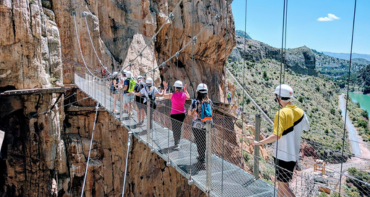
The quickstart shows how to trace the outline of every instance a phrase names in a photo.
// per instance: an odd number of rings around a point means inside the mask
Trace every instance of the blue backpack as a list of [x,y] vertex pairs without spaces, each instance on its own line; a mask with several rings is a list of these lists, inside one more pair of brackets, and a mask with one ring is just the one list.
[[[193,112],[197,114],[197,116],[200,117],[200,118],[202,122],[206,122],[207,120],[212,121],[213,112],[212,111],[212,107],[210,103],[208,102],[203,102],[202,104],[201,111],[201,115],[199,116],[199,115],[196,110]],[[192,105],[197,109],[196,104],[197,101],[195,99]],[[195,119],[195,114],[193,114],[193,119]]]

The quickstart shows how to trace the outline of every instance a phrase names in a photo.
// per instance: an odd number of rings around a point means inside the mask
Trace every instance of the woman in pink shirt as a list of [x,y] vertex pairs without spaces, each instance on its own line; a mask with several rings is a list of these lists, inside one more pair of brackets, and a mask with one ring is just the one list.
[[[169,99],[171,99],[172,104],[171,113],[171,117],[173,134],[175,145],[175,150],[179,150],[180,148],[179,141],[180,143],[181,133],[183,122],[186,116],[185,101],[190,99],[190,95],[187,91],[187,86],[185,83],[184,87],[182,82],[178,80],[174,83],[175,91],[174,93],[169,93],[169,95],[166,91],[168,86],[168,82],[163,81],[164,87],[164,98]],[[184,91],[181,90],[183,89]]]

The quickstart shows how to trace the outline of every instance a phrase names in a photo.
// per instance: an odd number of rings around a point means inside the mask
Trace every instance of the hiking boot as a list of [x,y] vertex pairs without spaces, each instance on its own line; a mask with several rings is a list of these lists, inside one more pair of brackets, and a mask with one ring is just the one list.
[[180,148],[180,144],[179,144],[175,145],[175,146],[174,150],[179,151],[181,147]]

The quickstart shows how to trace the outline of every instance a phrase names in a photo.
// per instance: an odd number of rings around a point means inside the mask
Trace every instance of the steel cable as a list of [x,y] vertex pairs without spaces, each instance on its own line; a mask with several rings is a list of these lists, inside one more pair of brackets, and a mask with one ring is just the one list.
[[86,168],[84,178],[83,184],[82,186],[81,197],[83,197],[85,185],[86,183],[86,179],[88,171],[88,169],[90,158],[92,145],[94,137],[94,133],[97,120],[98,111],[99,107],[99,103],[97,103],[95,116],[94,123],[93,127],[91,140],[90,143],[89,151],[88,155],[88,159],[86,163]]
[[[347,95],[346,100],[345,116],[343,132],[342,149],[342,158],[344,154],[344,146],[346,135],[346,130],[347,118],[349,98],[349,90],[351,70],[352,62],[353,44],[354,34],[355,24],[356,14],[357,0],[355,0],[354,5],[353,19],[352,26],[351,44],[350,51],[350,59],[349,63],[347,88],[346,95]],[[341,182],[342,176],[340,176],[340,181],[339,194],[341,190]],[[343,162],[341,162],[341,173],[343,169]]]

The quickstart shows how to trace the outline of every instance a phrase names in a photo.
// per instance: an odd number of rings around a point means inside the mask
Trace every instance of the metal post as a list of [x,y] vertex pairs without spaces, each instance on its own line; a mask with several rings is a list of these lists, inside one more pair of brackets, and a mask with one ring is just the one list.
[[103,98],[104,96],[103,100],[104,98],[103,104],[104,102],[104,107],[107,108],[106,103],[107,88],[106,87],[106,80],[103,79],[103,90],[104,94]]
[[212,138],[211,131],[211,121],[207,121],[206,124],[206,190],[208,194],[209,194],[212,189],[212,181],[211,183],[212,177],[211,173],[212,171],[211,167],[212,165],[212,146],[211,142]]
[[[167,129],[168,133],[168,134],[167,138],[168,136],[167,142],[168,140],[167,153],[168,157],[167,160],[167,164],[165,165],[170,166],[171,164],[170,160],[170,156],[169,153],[170,155],[169,149],[170,151],[170,143],[169,145],[170,139],[170,132],[169,128],[167,128],[163,128],[166,130]],[[173,124],[172,127],[172,131],[174,127],[174,126]]]
[[123,103],[123,98],[124,94],[123,97],[120,93],[120,91],[118,95],[119,97],[120,106],[119,111],[120,115],[119,118],[122,125],[123,108],[124,104]]
[[[243,140],[244,136],[243,137],[245,129],[244,124],[244,114],[245,113],[241,112],[242,127],[242,133],[241,137]],[[243,151],[242,147],[242,143],[240,144],[241,158],[241,167],[243,167],[244,159]]]
[[148,98],[146,104],[147,102],[147,144],[149,148],[150,146],[150,142],[149,144],[150,140],[150,101]]
[[[259,179],[259,150],[260,150],[258,145],[255,145],[254,156],[254,171],[253,169],[254,176],[256,180]],[[255,121],[256,119],[255,126],[255,140],[258,141],[259,141],[260,134],[260,130],[261,116],[260,114],[256,114]]]

